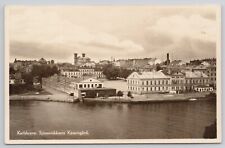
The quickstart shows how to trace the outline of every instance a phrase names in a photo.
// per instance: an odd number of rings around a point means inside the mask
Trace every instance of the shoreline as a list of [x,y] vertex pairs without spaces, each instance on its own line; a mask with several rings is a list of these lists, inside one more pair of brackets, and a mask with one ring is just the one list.
[[47,101],[60,102],[64,102],[71,103],[80,101],[78,99],[78,98],[73,97],[75,96],[70,96],[69,94],[62,92],[52,88],[43,87],[44,90],[51,93],[51,94],[46,95],[40,94],[28,95],[24,94],[18,95],[13,95],[9,96],[9,100],[12,101]]
[[24,95],[26,94],[20,95],[13,95],[9,96],[9,100],[12,101],[44,101],[63,102],[71,103],[80,102],[87,102],[106,103],[139,103],[168,102],[173,102],[190,101],[203,100],[214,99],[214,97],[208,97],[206,96],[210,93],[197,93],[177,94],[157,94],[139,95],[133,94],[134,98],[130,98],[126,96],[122,97],[116,97],[118,96],[106,98],[85,98],[81,99],[73,97],[68,94],[52,88],[48,88],[44,87],[43,89],[46,91],[52,93],[45,95],[41,94],[33,95]]
[[201,94],[199,93],[190,93],[188,94],[177,94],[173,95],[163,94],[151,94],[150,97],[146,98],[143,98],[143,97],[147,97],[142,95],[141,96],[142,98],[141,98],[136,97],[132,98],[133,99],[127,97],[123,98],[114,97],[108,98],[83,98],[84,102],[91,102],[114,103],[143,103],[166,102],[178,102],[193,101],[202,100],[217,99],[213,97],[207,97],[208,93]]

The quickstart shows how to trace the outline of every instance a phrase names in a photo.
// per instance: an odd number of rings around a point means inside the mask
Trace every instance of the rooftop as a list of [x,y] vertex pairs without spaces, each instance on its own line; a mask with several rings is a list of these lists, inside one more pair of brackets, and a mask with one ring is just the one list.
[[133,78],[134,77],[142,79],[146,79],[159,78],[168,78],[170,77],[166,75],[161,71],[153,71],[149,72],[134,72],[127,78]]

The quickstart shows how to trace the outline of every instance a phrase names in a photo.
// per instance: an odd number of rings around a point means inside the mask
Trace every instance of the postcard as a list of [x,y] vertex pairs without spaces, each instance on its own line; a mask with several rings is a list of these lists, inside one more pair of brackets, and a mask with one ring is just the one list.
[[214,5],[91,5],[50,5],[46,6],[18,5],[10,5],[5,7],[5,144],[95,144],[100,143],[104,144],[113,143],[221,143],[221,138],[221,10],[220,6]]

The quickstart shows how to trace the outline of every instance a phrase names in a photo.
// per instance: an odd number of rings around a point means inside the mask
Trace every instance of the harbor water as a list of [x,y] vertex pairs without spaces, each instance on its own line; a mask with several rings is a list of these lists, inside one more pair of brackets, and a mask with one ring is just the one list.
[[[200,101],[179,102],[166,102],[142,104],[124,104],[102,103],[92,103],[88,102],[80,103],[67,103],[53,102],[31,101],[10,101],[10,139],[135,139],[182,138],[203,138],[205,127],[214,123],[216,119],[216,104],[215,100],[204,100]],[[29,134],[29,132],[35,132],[38,134]],[[68,131],[74,133],[72,134],[67,133]],[[64,132],[66,134],[60,134],[60,132]]]

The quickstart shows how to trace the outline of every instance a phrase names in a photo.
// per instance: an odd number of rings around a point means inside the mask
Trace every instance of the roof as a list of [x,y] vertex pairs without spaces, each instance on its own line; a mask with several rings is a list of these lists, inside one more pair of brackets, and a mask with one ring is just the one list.
[[202,72],[198,71],[193,72],[191,71],[186,71],[185,74],[186,77],[189,78],[196,78],[203,77],[207,78],[208,76]]
[[133,72],[129,77],[128,75],[128,79],[131,78],[147,79],[160,78],[170,78],[170,77],[166,75],[161,71],[153,71],[149,72]]
[[187,63],[181,60],[175,60],[171,62],[170,65],[176,66],[175,65],[179,66],[184,65]]
[[70,82],[81,83],[91,83],[89,82],[94,83],[102,83],[102,82],[96,79],[92,78],[85,78],[87,79],[79,78],[68,78],[72,81]]
[[196,66],[192,69],[202,69],[202,70],[207,68],[207,66],[201,64],[201,65]]
[[104,88],[84,88],[78,89],[82,91],[83,90],[117,90],[114,88],[108,88],[102,87]]
[[198,85],[194,87],[201,88],[211,88],[209,87],[213,88],[211,86],[203,85]]

